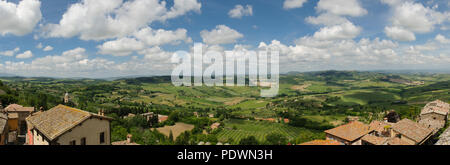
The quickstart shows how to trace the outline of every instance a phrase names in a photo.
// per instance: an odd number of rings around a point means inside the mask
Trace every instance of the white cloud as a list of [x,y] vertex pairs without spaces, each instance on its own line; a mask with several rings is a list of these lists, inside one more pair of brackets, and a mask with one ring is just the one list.
[[148,27],[142,29],[135,33],[134,34],[135,37],[140,40],[147,44],[149,46],[157,46],[167,44],[172,44],[177,43],[181,41],[188,43],[192,42],[191,38],[187,36],[187,30],[185,29],[178,29],[174,31],[169,31],[162,29],[154,30]]
[[81,40],[100,40],[124,37],[136,31],[141,28],[147,27],[151,23],[155,21],[163,21],[180,16],[192,11],[200,12],[201,4],[195,0],[174,0],[174,4],[169,11],[166,7],[166,2],[157,0],[135,0],[123,2],[123,0],[111,0],[107,1],[91,0],[83,0],[82,2],[71,5],[58,24],[49,24],[43,27],[44,34],[42,35],[49,37],[63,37],[67,38],[79,35]]
[[43,51],[50,51],[54,49],[53,47],[48,45],[48,47],[47,45],[44,49],[43,47]]
[[314,38],[322,40],[335,40],[348,39],[352,39],[359,35],[363,28],[355,26],[352,22],[347,22],[342,24],[322,28],[314,34]]
[[0,55],[7,56],[14,56],[14,54],[18,52],[19,50],[20,52],[20,48],[19,47],[15,48],[16,49],[6,51],[0,52]]
[[320,25],[320,24],[329,26],[331,25],[335,25],[347,22],[349,21],[345,18],[334,14],[327,13],[323,13],[316,17],[314,17],[310,16],[305,19],[305,21],[311,24]]
[[393,27],[385,27],[385,31],[384,31],[387,36],[393,39],[400,41],[412,41],[416,40],[415,34],[412,32],[407,30],[400,27],[395,26]]
[[325,11],[336,15],[340,15],[345,16],[343,15],[350,16],[355,16],[353,17],[366,15],[368,13],[366,9],[363,8],[358,0],[320,0],[317,5],[316,9],[319,11]]
[[[427,7],[419,2],[417,3],[411,0],[397,0],[393,1],[383,0],[381,1],[391,6],[393,13],[393,15],[390,20],[392,25],[389,25],[392,27],[387,27],[385,28],[404,34],[400,36],[391,34],[389,35],[391,36],[402,39],[403,41],[407,40],[409,41],[413,40],[414,33],[428,33],[434,31],[436,26],[444,23],[449,16],[449,12],[443,13],[438,11],[433,7]],[[384,31],[388,33],[388,30]],[[396,27],[395,30],[393,27]]]
[[40,9],[41,2],[38,0],[22,0],[17,4],[1,0],[0,3],[0,21],[1,19],[0,28],[0,34],[2,35],[11,34],[19,36],[22,36],[32,32],[37,23],[41,20],[42,16]]
[[307,2],[307,0],[285,0],[283,6],[283,8],[287,10],[296,8],[300,8],[304,5],[303,4]]
[[25,59],[33,57],[33,56],[32,52],[28,50],[29,51],[26,51],[23,53],[17,55],[16,58],[21,59]]
[[446,44],[450,43],[450,39],[449,39],[444,36],[440,34],[438,34],[435,38],[435,40],[439,42],[439,43]]
[[217,25],[216,28],[210,31],[204,30],[200,32],[200,34],[203,40],[203,42],[209,45],[224,44],[229,44],[234,43],[239,39],[244,37],[244,35],[240,33],[235,30],[228,27],[224,25]]
[[124,37],[126,38],[122,38],[112,41],[108,41],[97,47],[99,49],[99,53],[102,54],[106,55],[123,56],[127,56],[134,52],[134,51],[138,51],[144,49],[145,47],[144,43],[136,40],[137,39],[132,38]]
[[253,7],[250,5],[246,5],[246,7],[244,7],[241,5],[236,5],[235,8],[231,9],[228,14],[231,18],[239,18],[239,19],[243,17],[244,16],[252,16],[253,14]]
[[132,36],[120,38],[115,40],[105,42],[101,45],[97,46],[100,54],[108,55],[121,56],[127,56],[131,54],[136,51],[141,51],[146,48],[155,46],[159,46],[163,45],[168,44],[176,45],[183,41],[187,43],[193,42],[191,38],[187,36],[187,29],[178,29],[174,31],[169,31],[162,29],[154,30],[148,27],[135,32]]

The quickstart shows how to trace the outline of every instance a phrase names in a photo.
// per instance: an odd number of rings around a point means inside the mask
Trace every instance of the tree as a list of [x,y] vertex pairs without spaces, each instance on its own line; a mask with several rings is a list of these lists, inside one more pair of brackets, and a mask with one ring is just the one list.
[[279,133],[270,133],[270,134],[266,136],[266,141],[271,145],[283,145],[287,144],[287,140],[288,141],[286,137]]
[[169,141],[172,142],[174,141],[174,139],[173,135],[172,130],[170,130],[169,137]]
[[240,140],[239,145],[258,145],[259,143],[255,137],[254,136],[251,136],[244,138]]

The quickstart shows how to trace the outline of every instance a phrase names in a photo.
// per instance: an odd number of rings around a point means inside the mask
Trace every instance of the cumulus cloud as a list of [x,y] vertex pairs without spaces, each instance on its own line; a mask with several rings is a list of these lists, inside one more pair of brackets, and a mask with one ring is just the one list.
[[387,36],[393,39],[400,41],[412,41],[416,40],[415,34],[412,32],[407,30],[400,27],[399,27],[393,26],[395,27],[385,27],[385,31],[384,31]]
[[[385,32],[389,37],[393,36],[395,39],[399,38],[403,40],[407,40],[412,41],[414,33],[428,33],[434,31],[436,26],[442,24],[447,21],[449,17],[449,13],[443,13],[438,11],[433,7],[427,7],[419,2],[417,3],[411,0],[396,0],[394,1],[382,0],[382,2],[387,4],[391,7],[393,11],[393,15],[390,20],[391,24],[396,28],[389,27],[385,28],[391,30],[385,30]],[[404,35],[398,36],[400,35],[387,34],[387,32],[400,32]]]
[[47,45],[44,49],[43,47],[43,51],[50,51],[54,49],[53,47],[48,45],[48,47]]
[[33,53],[32,52],[28,50],[29,51],[26,51],[23,53],[17,55],[16,58],[21,59],[25,59],[33,57]]
[[168,44],[176,45],[182,42],[188,43],[193,42],[191,38],[187,36],[187,29],[178,29],[174,31],[170,31],[162,29],[154,30],[149,27],[146,27],[136,32],[131,36],[127,37],[123,37],[115,40],[105,42],[101,45],[97,46],[100,54],[108,55],[121,56],[127,56],[131,54],[136,51],[140,51],[146,48],[155,46],[159,46],[163,45]]
[[307,23],[318,25],[328,25],[326,26],[341,24],[349,21],[345,18],[334,14],[328,13],[324,13],[316,17],[314,17],[310,16],[305,19]]
[[241,5],[236,5],[234,8],[229,11],[228,15],[232,18],[239,18],[239,19],[243,17],[244,16],[252,16],[253,14],[253,7],[250,5],[246,5],[246,7],[245,7]]
[[438,34],[435,38],[435,40],[439,42],[439,43],[446,44],[450,43],[450,39],[449,39],[444,36],[440,34]]
[[42,16],[40,9],[41,2],[38,0],[22,0],[17,4],[3,0],[0,0],[0,21],[1,19],[0,28],[0,34],[2,35],[11,34],[19,36],[22,36],[32,32],[37,23],[41,20]]
[[239,39],[244,37],[244,35],[235,30],[228,27],[229,26],[221,25],[217,25],[215,29],[213,29],[210,31],[204,30],[200,32],[200,34],[202,38],[204,43],[211,45],[224,44],[229,44],[234,43]]
[[283,4],[283,8],[287,10],[296,8],[300,8],[304,5],[303,4],[307,2],[307,0],[285,0]]
[[20,51],[20,48],[18,47],[12,50],[9,50],[1,52],[0,51],[0,55],[7,56],[14,56],[14,54]]
[[348,39],[352,39],[359,35],[362,30],[361,28],[356,26],[352,23],[351,22],[347,22],[345,23],[328,27],[321,28],[320,30],[314,33],[314,38],[322,40],[337,40]]
[[99,53],[102,54],[106,55],[123,56],[127,56],[134,52],[134,51],[138,51],[144,49],[145,47],[144,43],[136,40],[137,39],[132,38],[124,37],[126,38],[122,38],[115,40],[106,42],[101,45],[97,47],[99,49]]
[[117,0],[102,1],[96,0],[82,0],[81,2],[71,5],[67,11],[64,14],[58,24],[47,24],[43,29],[43,35],[47,37],[63,37],[67,38],[71,37],[78,36],[83,40],[100,40],[124,37],[142,28],[146,27],[153,22],[158,21],[165,21],[185,14],[192,11],[195,12],[200,12],[201,4],[195,0],[174,0],[174,5],[169,9],[166,8],[166,2],[157,0],[133,0],[129,1]]
[[140,40],[144,42],[149,46],[159,46],[159,45],[179,43],[181,41],[188,43],[192,42],[191,38],[187,36],[187,30],[185,29],[178,29],[174,31],[170,31],[162,29],[154,30],[148,27],[142,29],[134,34],[135,37]]
[[316,9],[319,11],[324,11],[337,15],[348,16],[352,16],[354,17],[366,15],[368,13],[367,10],[362,7],[358,0],[320,0],[317,5]]

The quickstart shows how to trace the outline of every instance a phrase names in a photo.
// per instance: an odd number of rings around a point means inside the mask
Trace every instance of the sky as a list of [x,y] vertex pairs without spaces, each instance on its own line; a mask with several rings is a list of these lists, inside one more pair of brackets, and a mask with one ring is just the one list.
[[195,43],[202,43],[205,50],[229,51],[276,50],[280,52],[280,72],[299,71],[336,70],[450,70],[450,1],[443,0],[261,0],[69,0],[0,0],[0,69],[1,73],[32,77],[76,77],[99,78],[127,76],[169,75],[176,65],[170,59],[175,51],[191,51]]

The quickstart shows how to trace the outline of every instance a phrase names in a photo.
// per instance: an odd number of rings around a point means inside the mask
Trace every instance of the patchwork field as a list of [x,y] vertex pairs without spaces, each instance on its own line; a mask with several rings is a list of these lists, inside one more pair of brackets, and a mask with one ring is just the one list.
[[171,136],[170,135],[171,130],[172,132],[174,139],[175,139],[182,133],[186,131],[190,131],[190,130],[194,129],[194,125],[179,122],[172,126],[167,126],[159,128],[157,128],[158,131],[163,134],[167,136]]

